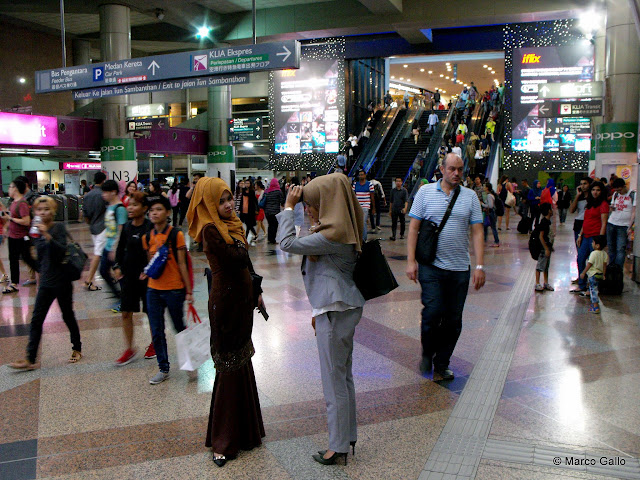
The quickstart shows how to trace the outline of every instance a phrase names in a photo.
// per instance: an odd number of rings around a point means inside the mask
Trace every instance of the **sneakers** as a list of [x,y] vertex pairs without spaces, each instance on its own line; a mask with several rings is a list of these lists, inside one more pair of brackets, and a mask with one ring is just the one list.
[[391,236],[389,239],[389,240],[394,241],[396,240],[396,237],[395,236]]
[[541,284],[536,284],[535,289],[535,291],[539,292],[543,292],[545,289],[543,285]]
[[404,235],[400,235],[400,239],[403,240],[404,239]]
[[442,370],[434,370],[434,381],[437,380],[450,380],[454,379],[454,374],[452,370],[448,369],[444,369]]
[[553,287],[549,284],[545,283],[543,287],[544,287],[544,290],[549,291],[555,291],[554,287]]
[[600,314],[601,312],[600,307],[599,309],[599,304],[591,304],[589,309],[589,313],[596,314]]
[[120,313],[122,312],[121,308],[121,304],[119,304],[111,308],[111,312],[114,313]]
[[121,357],[117,359],[115,363],[117,367],[118,366],[123,366],[128,364],[132,362],[135,358],[137,353],[135,349],[127,349],[122,355]]
[[156,358],[156,354],[155,349],[153,343],[151,343],[148,347],[145,353],[144,358],[145,359],[152,359]]
[[575,278],[577,279],[573,279],[570,283],[574,285],[579,283],[579,278]]
[[376,229],[377,232],[381,232],[381,227],[379,226],[377,226]]
[[149,380],[149,383],[152,385],[160,384],[169,378],[169,372],[165,372],[159,371],[156,375]]

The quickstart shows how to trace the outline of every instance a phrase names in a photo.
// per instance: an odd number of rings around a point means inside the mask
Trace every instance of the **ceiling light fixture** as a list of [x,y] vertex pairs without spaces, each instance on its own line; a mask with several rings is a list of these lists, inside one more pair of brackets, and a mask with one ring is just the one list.
[[203,39],[208,38],[209,34],[211,30],[211,27],[205,26],[204,25],[201,27],[199,27],[196,36],[196,38]]
[[443,77],[445,76],[442,74],[440,74],[441,79]]
[[431,74],[434,72],[430,70],[429,69],[428,73]]
[[424,72],[425,70],[426,69],[422,68],[421,67],[420,72]]
[[158,20],[161,21],[165,18],[164,10],[160,8],[156,8],[155,11],[155,15]]
[[488,68],[488,66],[487,65],[483,65],[483,68]]
[[406,68],[409,66],[406,64],[404,64],[403,67]]

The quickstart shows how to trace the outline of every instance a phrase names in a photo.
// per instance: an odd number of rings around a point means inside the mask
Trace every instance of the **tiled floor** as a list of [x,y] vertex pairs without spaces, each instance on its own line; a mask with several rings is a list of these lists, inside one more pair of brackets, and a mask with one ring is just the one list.
[[[462,333],[452,360],[456,380],[436,383],[419,375],[417,365],[420,354],[420,290],[404,276],[406,241],[383,241],[383,247],[401,287],[385,297],[368,302],[355,336],[354,371],[358,405],[359,437],[356,453],[347,466],[322,467],[311,460],[311,454],[327,445],[326,418],[310,312],[299,271],[300,259],[261,243],[251,253],[256,270],[264,276],[265,300],[271,317],[267,323],[256,314],[253,338],[257,353],[253,360],[267,434],[263,447],[242,454],[222,469],[216,467],[204,442],[214,371],[210,361],[200,368],[196,379],[173,367],[171,380],[151,387],[147,379],[157,371],[155,360],[139,360],[121,369],[112,365],[123,347],[119,316],[108,311],[111,302],[105,292],[85,292],[76,284],[75,307],[81,329],[84,359],[75,366],[66,363],[70,350],[68,334],[56,305],[47,319],[41,350],[42,369],[17,374],[4,364],[24,355],[35,287],[23,287],[17,295],[0,297],[0,478],[111,479],[203,478],[238,479],[362,479],[475,478],[479,479],[606,478],[640,478],[640,417],[637,406],[640,401],[640,289],[627,279],[624,296],[604,298],[601,316],[587,314],[588,300],[567,293],[576,272],[570,227],[559,227],[550,275],[557,292],[534,293],[529,286],[519,295],[518,286],[530,281],[535,266],[526,247],[527,237],[503,230],[501,248],[486,251],[487,286],[479,291],[469,290]],[[445,426],[464,405],[455,406],[468,381],[469,412],[485,412],[490,427],[482,440],[454,437],[478,456],[471,476],[424,470],[430,458],[447,465],[452,458],[435,445],[452,445]],[[605,465],[596,470],[563,464],[572,451],[589,458],[623,459],[627,468]],[[498,381],[495,406],[481,410],[490,397],[473,391],[477,379],[498,377],[498,371],[506,371],[506,381]],[[196,308],[206,315],[205,258],[196,252]],[[507,350],[491,355],[497,336],[509,323],[516,334]],[[136,315],[136,339],[141,350],[151,341],[146,317]],[[89,241],[85,226],[74,225],[74,237]],[[509,314],[515,303],[524,305],[519,319]],[[558,451],[562,465],[554,466],[552,453]],[[175,343],[169,335],[170,354],[175,356]],[[382,239],[389,237],[388,226],[383,225]],[[483,368],[491,360],[496,368]],[[0,256],[6,260],[6,246]]]

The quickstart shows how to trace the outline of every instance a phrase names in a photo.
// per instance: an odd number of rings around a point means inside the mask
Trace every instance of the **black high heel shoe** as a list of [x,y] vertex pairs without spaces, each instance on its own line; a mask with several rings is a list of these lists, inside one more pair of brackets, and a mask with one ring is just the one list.
[[335,452],[332,456],[327,459],[325,459],[323,455],[312,455],[312,458],[317,462],[324,465],[335,465],[338,458],[343,458],[345,467],[347,465],[347,461],[348,453],[343,453]]
[[227,462],[227,458],[223,455],[219,456],[214,455],[213,458],[214,463],[219,467],[223,467],[226,463]]
[[[351,440],[350,445],[352,448],[352,455],[356,456],[355,455],[355,446],[357,441],[352,441]],[[318,455],[319,453],[322,457],[323,456],[326,454],[327,450],[322,450],[318,451]]]

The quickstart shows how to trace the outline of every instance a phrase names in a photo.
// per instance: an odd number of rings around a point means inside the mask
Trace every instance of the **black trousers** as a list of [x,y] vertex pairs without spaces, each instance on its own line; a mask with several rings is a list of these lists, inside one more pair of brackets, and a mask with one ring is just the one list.
[[177,227],[178,225],[179,206],[174,206],[176,207],[172,207],[172,225]]
[[179,226],[182,226],[183,222],[186,217],[188,209],[189,204],[187,203],[186,207],[182,205],[182,203],[178,206],[180,214]]
[[30,268],[36,271],[38,270],[38,265],[36,260],[31,255],[31,241],[23,238],[13,239],[15,238],[8,238],[9,256],[11,279],[11,284],[19,284],[20,280],[20,271],[19,260],[21,256],[23,260]]
[[73,350],[81,351],[81,345],[79,328],[75,316],[72,303],[73,287],[71,283],[67,283],[54,287],[47,287],[41,286],[38,290],[35,301],[35,305],[31,321],[29,340],[27,348],[27,357],[30,362],[35,363],[43,329],[43,324],[53,301],[57,299],[64,321],[70,332],[70,337]]
[[398,220],[400,220],[400,236],[404,236],[405,230],[405,214],[404,214],[400,212],[396,212],[392,211],[392,235],[395,239]]
[[278,221],[275,214],[265,214],[268,222],[268,242],[275,243],[277,234],[278,226]]

